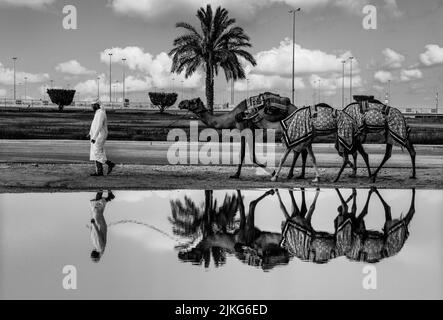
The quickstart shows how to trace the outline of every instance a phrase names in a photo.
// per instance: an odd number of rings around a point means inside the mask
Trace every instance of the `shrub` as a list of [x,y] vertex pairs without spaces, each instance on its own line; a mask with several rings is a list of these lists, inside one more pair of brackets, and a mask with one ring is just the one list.
[[160,109],[160,113],[164,113],[165,109],[171,107],[176,101],[178,96],[177,93],[173,93],[153,92],[149,92],[149,96],[152,103],[152,104]]
[[60,111],[62,111],[64,107],[65,106],[69,105],[73,102],[74,96],[76,92],[75,90],[55,89],[48,89],[47,92],[51,100],[54,104],[58,105]]

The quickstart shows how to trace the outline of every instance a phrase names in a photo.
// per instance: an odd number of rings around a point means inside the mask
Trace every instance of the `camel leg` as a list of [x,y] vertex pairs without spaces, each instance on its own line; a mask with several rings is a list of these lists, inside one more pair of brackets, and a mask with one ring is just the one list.
[[392,154],[392,144],[387,143],[389,144],[386,145],[386,149],[384,157],[381,163],[372,176],[372,181],[375,182],[376,178],[378,173],[386,162],[388,161]]
[[291,217],[288,212],[283,202],[280,194],[278,189],[275,190],[275,191],[277,195],[280,206],[281,209],[284,214],[286,220],[289,220]]
[[305,174],[306,164],[308,153],[306,150],[302,150],[301,152],[302,160],[302,166],[301,168],[302,170],[301,174],[296,178],[298,179],[305,179]]
[[353,171],[351,175],[352,178],[355,178],[357,175],[357,156],[358,156],[357,152],[355,152],[352,154],[353,158]]
[[338,174],[334,181],[335,182],[337,182],[339,179],[342,173],[346,166],[349,162],[348,154],[345,150],[343,153],[342,159],[343,157],[343,162]]
[[314,182],[318,182],[319,180],[319,171],[317,165],[315,156],[312,149],[312,145],[309,145],[307,148],[308,153],[313,163],[314,168],[316,177],[311,181]]
[[363,145],[359,143],[357,146],[357,151],[360,153],[364,160],[367,168],[369,177],[371,177],[371,171],[369,161],[369,157],[365,150],[364,151]]
[[241,140],[240,157],[240,161],[238,165],[237,172],[233,175],[229,177],[232,179],[239,179],[241,173],[243,162],[244,164],[245,154],[246,142],[244,138],[242,136]]
[[297,160],[299,156],[299,153],[298,153],[294,151],[294,156],[292,164],[289,172],[287,178],[288,180],[293,178],[294,174],[294,170],[296,163]]
[[406,147],[409,153],[411,158],[412,168],[412,176],[409,177],[412,179],[416,179],[416,162],[415,164],[416,153],[415,149],[412,143],[408,140]]
[[267,165],[263,164],[258,162],[256,158],[256,141],[255,134],[253,134],[253,140],[252,151],[253,163],[262,168],[268,173],[271,175],[274,175],[268,170],[267,169]]
[[309,224],[310,226],[311,222],[312,216],[315,210],[317,200],[319,195],[320,190],[318,187],[316,190],[316,193],[313,201],[309,209],[306,214],[305,218],[306,220]]
[[286,159],[289,154],[291,150],[291,149],[288,148],[285,152],[280,161],[279,166],[276,172],[270,180],[274,182],[277,181],[278,175],[279,175],[283,165],[286,160]]
[[391,208],[385,201],[382,197],[377,189],[374,190],[374,191],[382,203],[383,206],[385,211],[385,221],[388,222],[392,221]]

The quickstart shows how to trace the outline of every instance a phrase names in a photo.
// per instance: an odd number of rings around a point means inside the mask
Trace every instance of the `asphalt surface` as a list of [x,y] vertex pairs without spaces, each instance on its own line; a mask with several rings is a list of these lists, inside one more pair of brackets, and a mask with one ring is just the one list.
[[[0,140],[0,162],[5,163],[85,163],[89,162],[89,142],[85,140]],[[175,164],[168,161],[168,150],[174,149],[173,142],[120,141],[108,141],[105,146],[108,157],[118,164],[159,165]],[[415,147],[417,152],[417,168],[438,168],[443,167],[443,146],[430,146],[420,145]],[[320,167],[335,167],[341,165],[341,160],[332,144],[314,144],[314,152]],[[410,157],[406,150],[394,148],[393,157],[387,162],[386,167],[401,167],[406,168],[410,167]],[[383,157],[385,146],[369,144],[364,146],[370,157],[371,167],[376,167]],[[220,150],[216,165],[237,164],[233,160],[229,161],[229,149],[218,144],[212,144],[213,150]],[[202,164],[197,155],[199,153],[188,145],[182,145],[182,151],[186,152],[185,162],[180,164],[190,164],[190,156],[194,159],[192,164]],[[270,153],[271,166],[277,164],[284,150],[283,145],[277,145],[274,152]],[[232,159],[238,154],[239,144],[234,144],[230,151]],[[359,167],[363,165],[361,157],[359,155]],[[204,143],[200,143],[197,150],[201,150]],[[290,157],[285,164],[290,164]]]

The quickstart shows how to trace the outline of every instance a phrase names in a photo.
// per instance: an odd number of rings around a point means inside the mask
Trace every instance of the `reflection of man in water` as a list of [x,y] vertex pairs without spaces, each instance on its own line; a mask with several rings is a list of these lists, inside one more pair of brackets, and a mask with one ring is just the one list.
[[104,216],[104,211],[107,203],[115,198],[114,194],[109,190],[106,198],[103,198],[103,191],[97,192],[96,198],[90,201],[91,207],[90,233],[92,243],[94,248],[91,253],[91,258],[93,262],[98,262],[103,254],[106,246],[107,234],[107,225]]

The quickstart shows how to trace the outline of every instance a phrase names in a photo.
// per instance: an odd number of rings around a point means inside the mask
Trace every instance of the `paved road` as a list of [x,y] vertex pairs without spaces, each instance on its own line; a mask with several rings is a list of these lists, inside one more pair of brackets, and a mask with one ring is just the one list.
[[[0,140],[0,162],[47,163],[87,163],[89,158],[89,141],[71,140]],[[127,164],[160,165],[170,164],[167,157],[168,151],[172,147],[172,142],[110,141],[109,141],[106,145],[109,158],[118,163]],[[443,167],[443,146],[416,146],[417,154],[417,167],[428,168]],[[332,144],[315,144],[314,149],[319,165],[325,167],[334,167],[339,165],[341,161]],[[410,161],[408,153],[399,148],[395,148],[393,158],[387,163],[387,167],[409,167]],[[370,156],[371,165],[374,166],[381,161],[384,153],[384,145],[367,145],[366,149]],[[219,164],[229,163],[229,152],[221,152],[218,158]],[[278,163],[284,148],[279,144],[275,149],[275,157],[271,156]],[[190,155],[197,159],[197,152],[191,150],[188,154],[188,164]],[[231,154],[237,154],[239,148],[237,143],[233,148]],[[189,145],[184,145],[183,150],[190,150]],[[222,150],[222,146],[212,145]],[[359,156],[360,167],[363,162]]]

